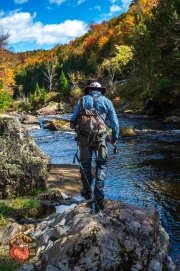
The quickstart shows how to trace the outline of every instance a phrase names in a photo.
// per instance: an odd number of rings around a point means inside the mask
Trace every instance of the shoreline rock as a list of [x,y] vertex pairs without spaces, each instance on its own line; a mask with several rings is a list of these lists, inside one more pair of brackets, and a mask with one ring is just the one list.
[[54,120],[50,120],[44,127],[44,129],[49,129],[51,131],[58,131],[63,130],[68,131],[72,131],[74,130],[70,128],[70,124],[68,122],[56,119],[52,119]]
[[22,126],[20,122],[16,118],[0,114],[0,141],[1,149],[0,153],[1,157],[0,166],[0,197],[9,197],[19,195],[26,195],[30,191],[31,191],[35,188],[40,188],[44,189],[46,186],[46,181],[48,177],[50,168],[50,158],[38,148],[34,140]]
[[[176,268],[169,255],[169,238],[167,234],[160,225],[159,220],[159,215],[155,208],[149,207],[144,208],[118,201],[106,201],[105,208],[102,215],[99,213],[93,213],[91,209],[84,204],[82,204],[61,214],[54,214],[42,220],[36,221],[32,227],[32,231],[28,234],[31,238],[35,238],[37,243],[37,255],[39,262],[31,265],[31,270],[62,271],[84,271],[92,270],[107,271],[111,270],[120,271],[138,271],[142,270],[151,271],[161,271],[163,270],[172,271]],[[17,270],[19,271],[25,271],[28,264]]]
[[39,125],[40,123],[34,115],[24,115],[21,119],[21,123],[24,124],[34,124]]
[[61,113],[65,110],[64,109],[61,103],[51,102],[49,104],[40,109],[36,111],[36,114],[41,115],[49,115]]

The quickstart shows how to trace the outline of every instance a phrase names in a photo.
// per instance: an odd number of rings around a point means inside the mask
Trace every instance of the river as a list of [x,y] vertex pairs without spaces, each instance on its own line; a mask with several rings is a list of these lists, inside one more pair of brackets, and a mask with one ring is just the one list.
[[[141,206],[152,206],[156,207],[160,214],[161,224],[170,237],[170,247],[171,245],[170,255],[176,264],[180,265],[180,173],[180,126],[172,124],[164,124],[153,118],[142,116],[133,116],[119,118],[120,125],[126,127],[134,127],[138,132],[138,136],[119,139],[117,144],[119,151],[115,156],[113,153],[113,147],[109,145],[108,177],[105,183],[105,199],[115,200],[119,200]],[[47,154],[52,158],[52,164],[72,164],[74,155],[77,149],[75,139],[74,141],[75,134],[71,132],[52,132],[42,128],[39,130],[31,130],[30,133],[34,138],[38,146]]]

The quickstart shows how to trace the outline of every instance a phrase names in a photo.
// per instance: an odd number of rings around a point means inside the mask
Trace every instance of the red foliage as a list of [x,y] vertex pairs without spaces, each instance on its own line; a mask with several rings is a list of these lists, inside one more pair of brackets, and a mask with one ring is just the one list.
[[94,37],[90,36],[88,38],[87,36],[86,43],[86,47],[88,48],[92,48],[92,46],[96,43],[96,39]]

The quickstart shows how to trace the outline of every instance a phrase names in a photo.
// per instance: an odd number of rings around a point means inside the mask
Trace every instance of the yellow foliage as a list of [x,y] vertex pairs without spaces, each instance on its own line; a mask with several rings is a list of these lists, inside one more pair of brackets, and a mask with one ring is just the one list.
[[98,43],[98,47],[101,49],[108,41],[109,40],[108,37],[104,36],[100,38]]

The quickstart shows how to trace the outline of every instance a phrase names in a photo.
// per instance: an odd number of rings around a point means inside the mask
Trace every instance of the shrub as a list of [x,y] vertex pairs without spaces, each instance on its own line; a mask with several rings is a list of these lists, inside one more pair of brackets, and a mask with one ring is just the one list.
[[78,87],[77,87],[73,89],[72,89],[70,93],[70,100],[73,105],[76,104],[79,99],[79,98],[83,96],[83,94],[82,90]]
[[10,94],[6,91],[5,90],[1,90],[3,91],[0,91],[0,111],[2,111],[6,109],[13,103],[13,99]]

